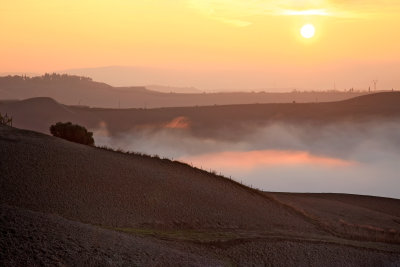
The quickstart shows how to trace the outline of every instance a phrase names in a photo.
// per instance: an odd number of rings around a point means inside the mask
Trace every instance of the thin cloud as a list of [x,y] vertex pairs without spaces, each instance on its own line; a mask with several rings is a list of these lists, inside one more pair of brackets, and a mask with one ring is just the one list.
[[327,10],[323,9],[312,9],[310,10],[286,10],[282,11],[282,15],[295,16],[329,16],[329,12]]
[[242,27],[246,27],[252,24],[251,22],[242,20],[235,19],[231,19],[215,17],[214,19],[215,19],[224,23],[234,25],[232,26]]
[[237,26],[242,27],[251,25],[250,17],[262,15],[277,16],[326,16],[342,18],[358,18],[370,16],[381,13],[392,12],[400,7],[400,3],[392,0],[384,0],[378,4],[374,1],[361,1],[355,0],[351,1],[337,0],[273,0],[269,1],[263,0],[187,0],[190,7],[195,9],[212,19]]

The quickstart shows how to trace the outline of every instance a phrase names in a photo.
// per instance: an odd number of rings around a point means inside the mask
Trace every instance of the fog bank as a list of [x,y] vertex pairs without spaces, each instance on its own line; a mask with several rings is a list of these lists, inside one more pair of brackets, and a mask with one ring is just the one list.
[[113,136],[110,135],[105,124],[94,130],[97,145],[104,145],[125,150],[140,152],[152,155],[156,154],[160,156],[182,161],[207,170],[212,170],[252,186],[266,191],[346,193],[370,195],[400,198],[400,180],[398,174],[400,170],[400,121],[372,121],[361,123],[348,123],[330,124],[322,126],[284,124],[278,123],[254,129],[250,127],[247,134],[242,136],[236,136],[236,141],[221,141],[215,137],[206,139],[193,136],[187,127],[165,127],[158,131],[134,130]]

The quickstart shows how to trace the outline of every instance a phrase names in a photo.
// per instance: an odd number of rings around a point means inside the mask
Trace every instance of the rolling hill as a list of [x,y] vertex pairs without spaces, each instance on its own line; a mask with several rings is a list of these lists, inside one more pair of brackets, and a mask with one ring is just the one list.
[[291,266],[300,263],[306,266],[376,266],[395,266],[400,264],[400,200],[346,195],[306,195],[269,193],[251,189],[229,179],[191,167],[183,163],[136,154],[120,153],[99,148],[80,145],[38,133],[0,125],[0,230],[2,234],[0,262],[4,264],[23,265],[57,264],[78,265],[95,265],[100,263],[110,265],[188,265],[192,266],[259,265]]
[[0,113],[12,114],[16,127],[47,133],[50,125],[58,121],[70,121],[84,125],[88,128],[93,129],[99,128],[102,124],[107,126],[109,134],[114,135],[127,132],[156,131],[168,128],[179,128],[194,136],[227,140],[236,139],[259,127],[278,122],[283,123],[307,125],[324,125],[342,122],[357,122],[393,120],[400,118],[400,92],[386,92],[357,97],[343,101],[323,103],[295,103],[234,105],[216,106],[192,107],[159,108],[155,109],[111,109],[68,106],[60,104],[49,98],[36,98],[19,101],[11,101],[0,103]]

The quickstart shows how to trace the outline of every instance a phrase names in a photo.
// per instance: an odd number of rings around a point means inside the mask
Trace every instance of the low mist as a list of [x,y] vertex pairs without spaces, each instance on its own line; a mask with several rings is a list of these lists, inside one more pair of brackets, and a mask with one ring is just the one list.
[[400,121],[374,121],[354,123],[341,123],[321,125],[298,125],[278,123],[256,128],[248,126],[247,134],[238,135],[226,141],[219,136],[206,138],[193,135],[187,126],[190,122],[181,123],[182,119],[178,118],[174,121],[183,127],[164,127],[157,130],[142,129],[111,135],[104,122],[93,132],[97,145],[144,153],[181,161],[203,169],[219,173],[243,183],[265,191],[331,193],[346,193],[400,198],[399,186],[400,158]]

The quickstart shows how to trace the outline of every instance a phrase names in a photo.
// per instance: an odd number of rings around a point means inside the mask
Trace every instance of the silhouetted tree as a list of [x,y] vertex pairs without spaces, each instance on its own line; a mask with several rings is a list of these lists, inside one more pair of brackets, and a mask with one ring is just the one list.
[[82,126],[75,124],[70,123],[72,122],[61,123],[63,122],[58,122],[54,125],[51,125],[50,129],[50,133],[54,136],[59,137],[72,142],[83,144],[87,145],[94,146],[93,132],[88,132],[86,128]]
[[74,75],[60,74],[53,73],[51,74],[47,73],[41,76],[29,77],[25,75],[17,76],[18,75],[11,76],[11,75],[0,77],[0,86],[17,86],[15,87],[25,86],[28,84],[35,84],[39,86],[47,85],[51,84],[60,83],[60,82],[73,84],[85,82],[88,83],[94,81],[88,77],[83,77]]

